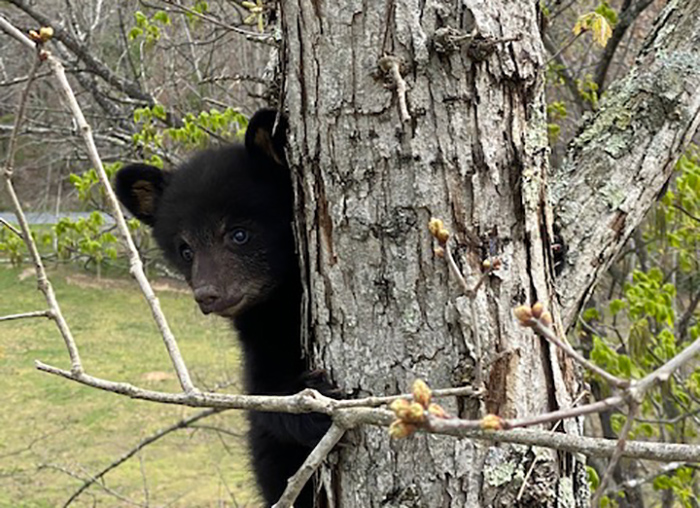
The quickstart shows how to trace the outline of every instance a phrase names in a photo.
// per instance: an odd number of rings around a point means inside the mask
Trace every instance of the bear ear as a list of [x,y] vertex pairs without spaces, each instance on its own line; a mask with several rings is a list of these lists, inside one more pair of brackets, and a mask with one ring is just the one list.
[[152,227],[155,221],[155,216],[160,198],[169,180],[169,175],[158,168],[150,165],[138,163],[126,166],[118,171],[115,178],[115,191],[121,203],[140,221]]
[[285,116],[272,109],[261,109],[255,113],[249,122],[245,137],[245,146],[249,153],[259,155],[272,160],[280,165],[286,165],[286,161],[284,149],[288,124]]

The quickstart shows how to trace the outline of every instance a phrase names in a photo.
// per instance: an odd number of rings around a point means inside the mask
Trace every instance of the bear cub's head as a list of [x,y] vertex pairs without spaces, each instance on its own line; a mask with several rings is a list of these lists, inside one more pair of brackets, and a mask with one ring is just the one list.
[[116,175],[115,186],[118,199],[140,221],[152,227],[154,237],[168,260],[183,274],[193,291],[194,297],[203,312],[235,317],[270,298],[276,290],[298,276],[291,222],[293,201],[290,173],[284,155],[286,120],[282,118],[275,124],[277,113],[272,110],[260,110],[250,120],[244,143],[202,151],[173,171],[163,171],[150,165],[134,164],[122,168]]

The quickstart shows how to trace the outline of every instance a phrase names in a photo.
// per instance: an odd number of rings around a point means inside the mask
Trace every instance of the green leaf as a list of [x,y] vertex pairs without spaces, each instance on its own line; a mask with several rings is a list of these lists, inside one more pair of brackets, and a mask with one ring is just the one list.
[[668,490],[672,488],[672,483],[669,477],[665,475],[661,475],[654,479],[653,484],[653,489],[658,491],[659,490]]
[[627,378],[632,378],[632,363],[630,359],[627,355],[622,355],[622,354],[618,356],[618,366],[620,374]]
[[169,15],[164,11],[157,11],[153,16],[153,20],[161,23],[165,25],[170,25],[171,23]]
[[146,16],[140,11],[135,11],[134,15],[137,25],[138,26],[143,28],[144,27],[148,24],[148,20]]
[[129,31],[128,35],[128,39],[130,40],[134,40],[143,35],[143,31],[140,27],[134,27]]
[[614,316],[624,309],[627,305],[625,301],[619,299],[615,299],[610,302],[609,306],[611,314]]
[[159,104],[157,104],[153,106],[152,111],[155,117],[161,119],[161,120],[165,120],[167,116],[166,111],[163,105]]
[[595,307],[590,307],[583,312],[582,317],[585,321],[596,321],[601,319],[600,313],[598,311]]
[[586,466],[587,477],[589,484],[591,490],[593,491],[597,489],[600,483],[600,479],[598,473],[594,468],[590,466]]

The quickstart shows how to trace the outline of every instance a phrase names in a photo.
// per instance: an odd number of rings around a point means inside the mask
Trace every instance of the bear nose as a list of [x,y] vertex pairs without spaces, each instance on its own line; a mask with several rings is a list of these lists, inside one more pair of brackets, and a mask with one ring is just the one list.
[[194,289],[194,297],[203,313],[208,314],[212,311],[221,297],[217,288],[212,285],[207,285]]

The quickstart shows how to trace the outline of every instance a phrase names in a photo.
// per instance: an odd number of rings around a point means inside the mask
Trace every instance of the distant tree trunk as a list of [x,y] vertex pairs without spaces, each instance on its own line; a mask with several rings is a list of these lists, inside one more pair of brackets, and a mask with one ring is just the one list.
[[[545,59],[539,32],[539,1],[445,2],[410,0],[377,2],[300,0],[281,3],[284,49],[283,103],[291,118],[290,162],[297,179],[299,237],[307,286],[306,329],[312,363],[328,370],[337,384],[354,396],[390,394],[407,391],[415,378],[423,378],[434,388],[471,384],[486,387],[485,400],[446,401],[448,412],[473,419],[487,412],[507,417],[521,417],[570,406],[580,390],[572,364],[528,330],[518,327],[510,312],[516,304],[545,301],[554,313],[556,326],[563,332],[549,252],[550,211],[547,206],[547,139],[543,75]],[[383,429],[367,428],[352,432],[350,446],[340,448],[336,462],[321,475],[330,482],[337,507],[401,506],[420,507],[537,506],[588,506],[587,486],[582,458],[565,453],[423,435],[393,442]],[[431,216],[442,218],[454,234],[453,251],[474,285],[486,257],[497,256],[504,265],[482,285],[474,298],[463,296],[443,260],[435,255],[427,224]],[[396,89],[379,64],[385,56],[401,59],[410,121],[402,123]],[[579,305],[596,277],[589,277],[565,310]],[[602,264],[608,263],[624,238],[617,235],[606,247]],[[567,266],[565,273],[602,273],[587,266]],[[557,430],[579,434],[578,423],[568,420]],[[633,205],[640,210],[650,205],[651,198]],[[536,459],[522,494],[518,490]],[[660,179],[669,177],[659,166]],[[463,37],[475,31],[477,38]]]

